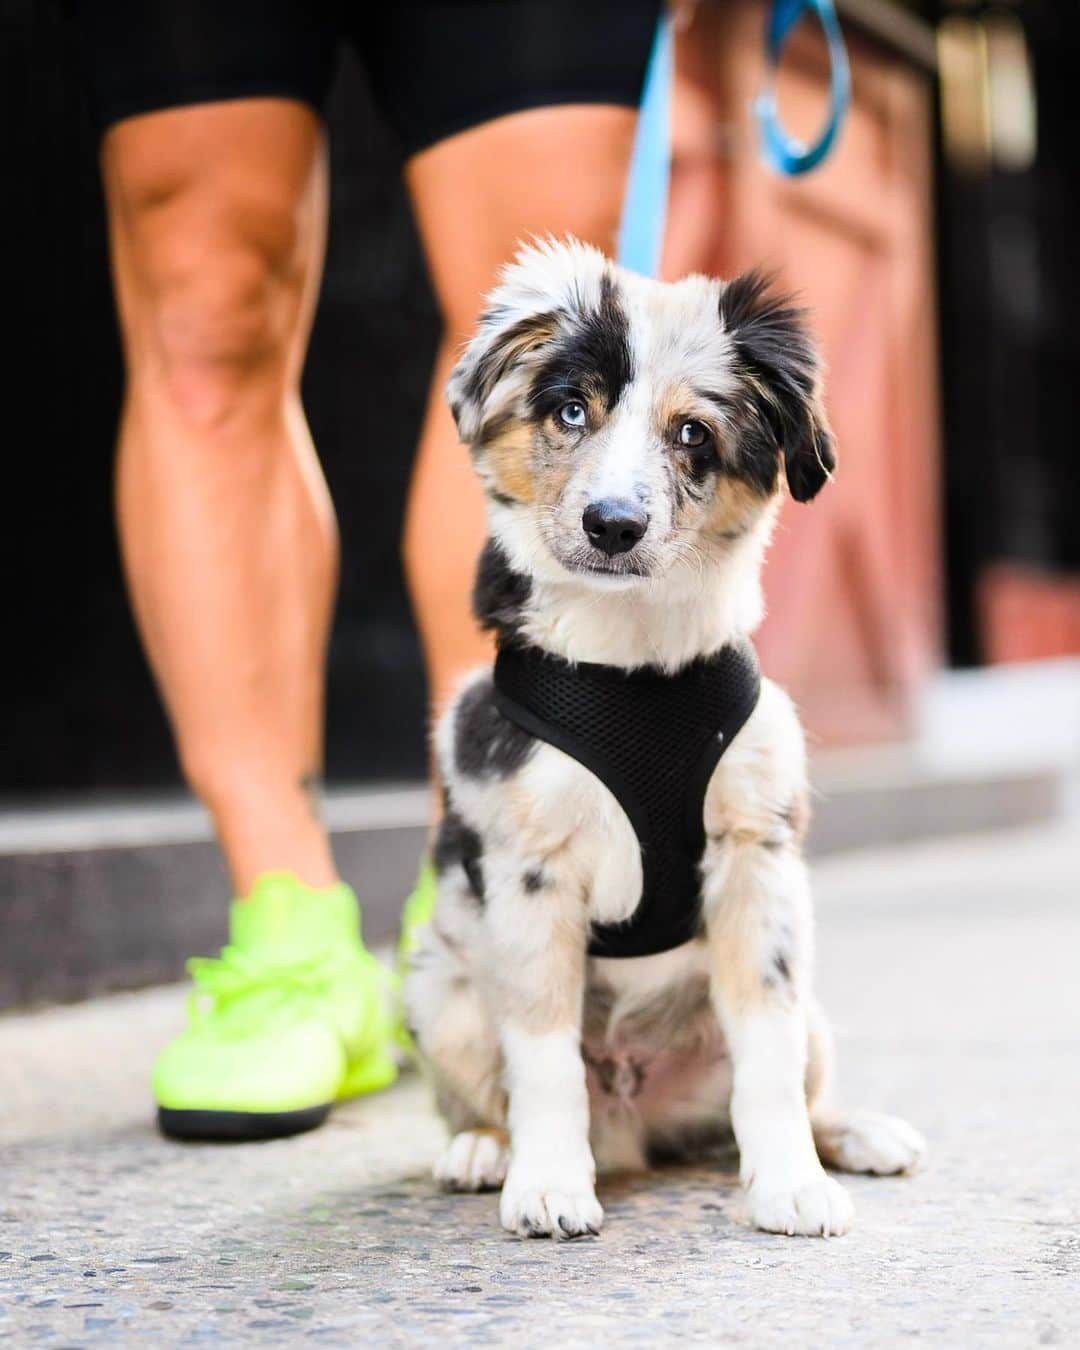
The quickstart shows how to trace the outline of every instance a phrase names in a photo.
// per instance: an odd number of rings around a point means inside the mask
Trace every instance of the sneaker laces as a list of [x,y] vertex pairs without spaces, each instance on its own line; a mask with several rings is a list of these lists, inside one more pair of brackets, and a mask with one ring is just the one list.
[[277,995],[276,1003],[316,1000],[329,994],[342,965],[332,952],[321,951],[302,958],[277,962],[256,956],[227,944],[218,958],[191,958],[186,965],[195,985],[188,999],[189,1018],[193,1027],[202,1025],[214,1010],[223,1009],[254,994]]

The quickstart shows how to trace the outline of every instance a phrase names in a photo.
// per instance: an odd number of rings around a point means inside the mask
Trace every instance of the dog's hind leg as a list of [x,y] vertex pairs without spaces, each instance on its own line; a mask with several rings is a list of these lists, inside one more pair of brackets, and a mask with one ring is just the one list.
[[434,1166],[434,1178],[445,1190],[475,1192],[499,1189],[506,1177],[509,1154],[509,1139],[505,1130],[497,1127],[478,1126],[456,1133]]
[[[444,1009],[438,1032],[438,1059],[426,1048],[435,1075],[437,1104],[453,1136],[434,1166],[435,1181],[446,1190],[471,1192],[498,1189],[505,1179],[510,1143],[505,1128],[506,1098],[500,1084],[501,1062],[491,1025],[475,991],[458,992]],[[475,1000],[475,1007],[462,1007],[462,1001]],[[453,1082],[445,1075],[451,1069]]]
[[913,1171],[926,1151],[925,1139],[915,1128],[900,1118],[869,1111],[841,1112],[823,1111],[814,1113],[812,1120],[814,1142],[821,1161],[827,1167],[844,1172],[889,1175]]
[[407,985],[410,1027],[434,1083],[437,1105],[451,1133],[451,1141],[434,1166],[435,1180],[448,1191],[475,1191],[498,1188],[506,1175],[508,1142],[505,1130],[506,1095],[502,1085],[502,1064],[494,1024],[480,994],[470,982],[464,964],[455,959],[456,949],[436,924],[422,934]]
[[809,1032],[809,1049],[806,1080],[814,1143],[822,1165],[842,1172],[887,1175],[909,1172],[916,1168],[926,1150],[925,1140],[916,1129],[900,1118],[869,1111],[844,1112],[830,1107],[824,1101],[831,1081],[834,1057],[831,1031],[819,1006],[813,1001],[808,1010]]

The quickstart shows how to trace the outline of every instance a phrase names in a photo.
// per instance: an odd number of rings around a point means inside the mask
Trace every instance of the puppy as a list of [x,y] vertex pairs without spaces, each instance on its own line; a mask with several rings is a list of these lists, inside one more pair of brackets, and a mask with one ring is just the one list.
[[[593,249],[569,240],[524,247],[506,270],[448,385],[450,405],[486,490],[490,530],[474,593],[479,622],[494,631],[509,673],[476,672],[439,722],[435,736],[447,807],[434,848],[439,902],[405,979],[408,1018],[453,1138],[435,1173],[450,1190],[500,1189],[503,1227],[522,1236],[597,1234],[604,1218],[594,1190],[596,1168],[639,1168],[734,1133],[750,1222],[773,1233],[837,1235],[853,1222],[852,1200],[821,1164],[852,1172],[899,1173],[915,1165],[925,1145],[911,1126],[887,1116],[830,1116],[822,1105],[831,1070],[828,1031],[811,994],[812,906],[801,847],[808,814],[804,740],[791,700],[757,671],[747,639],[763,615],[760,569],[783,489],[806,503],[829,482],[836,460],[821,400],[820,362],[801,315],[754,273],[724,283],[697,275],[666,285],[623,271]],[[713,700],[731,715],[712,724]]]

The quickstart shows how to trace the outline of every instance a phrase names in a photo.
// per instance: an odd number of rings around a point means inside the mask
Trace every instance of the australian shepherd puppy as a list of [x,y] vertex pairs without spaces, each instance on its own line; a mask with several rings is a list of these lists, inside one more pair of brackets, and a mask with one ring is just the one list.
[[[854,1218],[850,1195],[823,1167],[888,1175],[914,1167],[925,1145],[904,1121],[874,1114],[840,1116],[823,1108],[831,1061],[828,1030],[811,993],[812,925],[810,889],[801,851],[807,820],[806,760],[799,719],[787,694],[764,678],[755,708],[706,782],[696,936],[670,951],[627,959],[589,956],[592,929],[631,921],[643,890],[642,848],[615,795],[581,763],[502,715],[489,668],[471,676],[437,725],[436,741],[447,807],[433,852],[439,882],[437,912],[422,937],[405,984],[409,1020],[452,1135],[435,1176],[455,1191],[499,1188],[501,1224],[522,1236],[596,1234],[604,1217],[595,1192],[596,1168],[636,1168],[734,1133],[749,1220],[763,1230],[790,1234],[841,1235]],[[675,673],[748,637],[762,618],[761,565],[784,488],[805,503],[830,481],[836,458],[822,403],[819,359],[801,314],[754,273],[726,283],[698,275],[667,285],[624,271],[593,249],[572,241],[525,247],[505,272],[449,383],[449,403],[485,488],[490,527],[474,593],[477,615],[502,643],[523,644],[569,663]]]

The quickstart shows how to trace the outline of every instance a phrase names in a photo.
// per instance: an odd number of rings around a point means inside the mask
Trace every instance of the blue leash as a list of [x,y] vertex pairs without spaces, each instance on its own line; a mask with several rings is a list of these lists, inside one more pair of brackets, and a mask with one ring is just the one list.
[[[834,148],[850,103],[850,74],[845,46],[832,0],[774,0],[766,31],[766,83],[753,107],[761,133],[764,159],[775,170],[791,177],[808,171],[820,164]],[[666,17],[660,21],[648,63],[618,241],[618,259],[621,265],[650,277],[658,274],[665,226],[671,166],[671,97],[674,73],[674,49],[672,25]],[[808,147],[787,134],[780,123],[775,91],[776,73],[789,36],[808,10],[817,15],[825,35],[830,59],[830,112],[825,126],[815,145]]]
[[[778,172],[791,176],[802,174],[818,166],[833,149],[850,104],[851,90],[850,73],[846,50],[833,0],[774,0],[766,35],[766,83],[754,106],[760,130],[766,162]],[[776,75],[786,42],[806,12],[816,13],[826,40],[830,64],[830,108],[826,123],[816,143],[809,147],[787,134],[780,122],[776,96]]]
[[674,70],[674,46],[671,22],[665,17],[661,17],[647,68],[620,228],[617,254],[619,262],[631,270],[653,277],[658,273],[666,219],[671,163],[671,98]]

